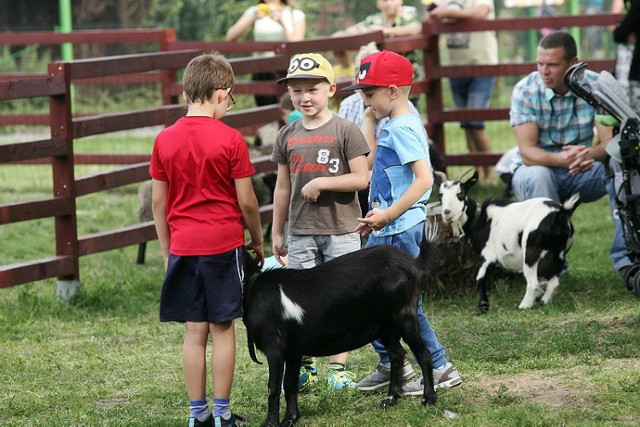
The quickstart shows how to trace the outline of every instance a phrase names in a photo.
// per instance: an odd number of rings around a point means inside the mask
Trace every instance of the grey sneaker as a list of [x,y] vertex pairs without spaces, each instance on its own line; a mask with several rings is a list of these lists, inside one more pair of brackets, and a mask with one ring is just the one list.
[[[390,381],[390,369],[381,364],[378,364],[375,371],[371,374],[364,378],[358,383],[357,388],[362,391],[373,391],[389,385]],[[411,365],[406,361],[403,367],[403,379],[406,381],[413,377],[415,373]]]
[[[433,369],[434,383],[434,389],[443,388],[452,388],[461,384],[462,380],[456,368],[449,362],[442,369]],[[423,376],[421,375],[412,381],[405,384],[402,389],[402,394],[414,396],[418,396],[423,394],[424,386]]]

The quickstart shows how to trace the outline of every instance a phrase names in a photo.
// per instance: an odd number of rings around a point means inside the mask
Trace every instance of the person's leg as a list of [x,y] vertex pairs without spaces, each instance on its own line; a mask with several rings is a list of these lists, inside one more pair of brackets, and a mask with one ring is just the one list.
[[573,176],[565,169],[558,169],[555,173],[558,186],[558,193],[561,201],[568,199],[574,194],[580,193],[580,203],[589,203],[600,199],[608,194],[607,183],[607,173],[604,164],[600,162],[595,162],[592,169]]
[[[484,109],[489,107],[492,94],[496,81],[496,77],[477,77],[470,80],[467,90],[466,108],[473,109]],[[491,148],[489,139],[486,133],[484,121],[472,121],[461,124],[465,129],[467,140],[471,140],[471,144],[474,148],[476,152],[489,152]],[[479,179],[487,181],[492,180],[492,166],[479,166]]]
[[[300,235],[290,235],[288,239],[288,257],[287,264],[288,268],[297,269],[302,269],[311,268],[322,263],[323,261],[320,243],[318,236]],[[317,380],[317,366],[315,358],[307,356],[303,356],[300,370],[298,388],[303,389],[318,381]]]
[[559,202],[560,198],[558,191],[558,185],[556,181],[556,176],[552,168],[541,166],[530,166],[522,165],[515,170],[512,176],[512,185],[514,193],[519,200],[527,200],[536,197],[546,197]]
[[230,404],[230,397],[235,367],[236,349],[234,321],[227,321],[221,323],[213,324],[209,324],[209,329],[212,339],[211,372],[213,384],[214,408],[214,417],[222,417],[227,420],[231,417]]
[[[485,152],[489,152],[491,148],[489,139],[484,128],[465,127],[465,133],[470,152]],[[493,177],[493,167],[489,165],[478,166],[479,179],[483,181],[492,181]],[[471,149],[473,146],[473,151]]]
[[609,177],[604,164],[600,162],[596,162],[591,170],[574,176],[567,174],[563,177],[561,184],[561,196],[563,200],[576,193],[580,193],[580,201],[586,203],[595,201],[600,199],[607,194],[609,198],[609,206],[611,211],[614,224],[614,237],[610,249],[610,255],[614,268],[618,271],[631,263],[626,245],[621,221],[617,212],[617,208],[615,198],[614,180]]
[[[469,100],[470,90],[473,78],[451,78],[449,79],[452,98],[457,108],[473,108],[469,106]],[[471,154],[480,151],[472,132],[468,128],[468,122],[461,122],[460,126],[464,131],[468,150]],[[480,180],[484,180],[484,168],[477,168],[479,177]]]
[[[326,262],[343,255],[359,250],[361,247],[361,240],[359,234],[354,232],[341,235],[324,236],[322,249],[324,262]],[[355,387],[356,383],[352,379],[353,375],[346,370],[346,364],[348,356],[348,352],[329,356],[329,366],[330,370],[327,379],[329,387],[336,389],[341,389]]]
[[[418,314],[420,326],[420,335],[427,346],[432,356],[434,367],[438,368],[446,364],[445,349],[438,340],[436,335],[429,321],[422,308],[422,295],[419,301]],[[393,236],[389,236],[386,243],[405,251],[415,258],[419,255],[420,244],[424,235],[424,223],[421,223],[404,232]],[[380,355],[380,364],[387,365],[390,363],[388,353],[382,344],[377,340],[371,343],[375,351]],[[367,242],[367,247],[374,246],[384,240],[385,238],[370,236],[370,241]]]
[[206,397],[206,349],[209,333],[208,322],[185,322],[185,334],[183,346],[183,372],[190,403],[191,417],[204,421],[211,415]]
[[[629,252],[626,245],[622,223],[618,213],[618,209],[616,199],[616,192],[614,179],[607,174],[607,180],[606,185],[609,198],[609,205],[611,210],[614,223],[614,237],[610,249],[610,255],[614,268],[622,274],[621,270],[632,264],[629,256]],[[614,167],[615,160],[611,159],[610,164]],[[618,163],[618,168],[620,167]]]

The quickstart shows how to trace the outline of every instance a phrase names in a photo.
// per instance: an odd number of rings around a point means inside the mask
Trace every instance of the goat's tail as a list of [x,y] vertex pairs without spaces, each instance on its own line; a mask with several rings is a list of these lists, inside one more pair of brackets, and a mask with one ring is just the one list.
[[438,222],[434,219],[432,220],[428,219],[425,223],[424,237],[420,246],[420,253],[417,259],[417,263],[423,271],[427,272],[429,271],[433,261],[434,245],[437,241],[439,237],[439,227]]
[[579,205],[580,193],[575,193],[568,199],[563,202],[562,206],[563,210],[568,211],[571,215]]
[[263,364],[257,358],[255,348],[255,344],[251,332],[250,334],[247,328],[247,341],[250,358],[256,363],[259,364]]

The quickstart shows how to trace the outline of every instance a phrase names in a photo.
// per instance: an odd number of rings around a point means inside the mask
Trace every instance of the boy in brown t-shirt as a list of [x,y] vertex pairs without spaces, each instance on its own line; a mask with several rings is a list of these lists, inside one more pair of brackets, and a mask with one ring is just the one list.
[[[363,135],[356,125],[331,113],[328,107],[329,98],[335,94],[336,88],[332,66],[322,55],[309,53],[296,55],[292,58],[286,78],[278,80],[278,84],[287,84],[295,108],[303,114],[302,118],[284,126],[279,132],[271,159],[279,164],[274,197],[274,205],[272,239],[274,256],[284,266],[280,258],[288,254],[288,267],[296,269],[309,268],[350,252],[360,249],[360,238],[355,229],[361,212],[356,192],[368,186],[368,165],[366,157],[370,150]],[[329,371],[327,382],[329,387],[335,389],[355,387],[351,374],[344,369],[348,353],[330,356]],[[303,358],[299,384],[301,388],[317,380],[317,366],[312,358]],[[288,248],[284,241],[285,223],[288,219]]]

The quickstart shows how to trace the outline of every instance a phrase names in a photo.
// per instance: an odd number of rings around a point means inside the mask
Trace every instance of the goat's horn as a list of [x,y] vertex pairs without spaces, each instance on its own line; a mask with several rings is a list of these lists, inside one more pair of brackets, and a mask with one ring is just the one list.
[[459,174],[455,179],[455,181],[461,182],[463,177],[475,169],[473,168],[468,168]]
[[440,181],[440,183],[445,183],[448,179],[445,173],[435,170],[434,172],[434,176],[438,178]]

